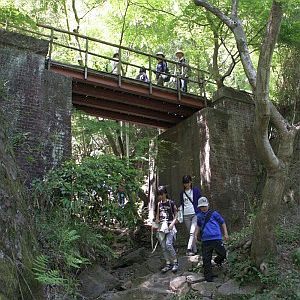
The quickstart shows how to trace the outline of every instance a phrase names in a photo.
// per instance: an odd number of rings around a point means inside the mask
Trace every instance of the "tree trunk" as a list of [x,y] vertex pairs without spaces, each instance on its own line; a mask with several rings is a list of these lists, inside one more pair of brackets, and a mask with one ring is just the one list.
[[280,204],[282,200],[282,194],[284,190],[286,174],[286,171],[283,169],[272,174],[268,174],[263,190],[262,197],[262,205],[256,217],[255,222],[253,238],[252,239],[251,256],[256,265],[259,266],[264,260],[268,255],[275,255],[277,252],[277,246],[274,232],[274,228],[277,223],[278,219],[278,215],[280,210]]
[[[270,255],[275,255],[277,252],[276,240],[274,230],[277,223],[283,196],[286,180],[289,175],[290,164],[293,156],[294,144],[297,132],[297,128],[292,128],[285,135],[279,136],[280,141],[279,142],[278,150],[276,154],[277,162],[275,159],[270,161],[269,168],[267,168],[267,175],[266,182],[264,186],[261,199],[262,203],[260,210],[257,215],[255,221],[252,243],[251,250],[251,257],[257,267]],[[271,165],[272,161],[274,164],[272,169]]]

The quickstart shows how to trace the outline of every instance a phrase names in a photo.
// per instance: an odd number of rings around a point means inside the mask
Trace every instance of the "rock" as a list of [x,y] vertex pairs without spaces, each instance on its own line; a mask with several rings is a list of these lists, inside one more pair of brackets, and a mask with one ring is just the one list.
[[182,296],[186,294],[189,290],[188,284],[187,284],[186,280],[186,276],[179,276],[172,279],[171,278],[170,285],[170,289],[174,292],[175,292],[177,296]]
[[151,257],[145,262],[146,264],[146,268],[153,273],[155,273],[159,271],[160,269],[161,264],[162,266],[162,261],[160,257],[156,256],[152,257]]
[[170,300],[174,299],[174,294],[170,291],[164,289],[156,288],[151,288],[140,287],[136,288],[120,292],[112,293],[108,293],[100,297],[99,300]]
[[125,290],[132,288],[133,285],[131,280],[128,280],[128,281],[122,284],[121,288]]
[[197,255],[193,256],[187,256],[179,257],[179,270],[180,272],[184,272],[190,270],[195,267],[199,264],[198,259],[199,261],[199,256]]
[[180,276],[173,278],[170,282],[170,286],[171,290],[176,291],[186,283],[186,276]]
[[240,299],[243,297],[248,297],[254,294],[258,287],[250,286],[240,287],[239,283],[234,280],[231,279],[219,287],[216,294],[221,297],[226,297],[230,299]]
[[186,279],[187,283],[192,284],[204,281],[205,280],[203,275],[196,273],[192,274],[191,274],[186,277]]
[[103,293],[110,290],[115,289],[121,288],[121,282],[114,277],[102,267],[99,265],[95,265],[87,269],[80,274],[79,277],[81,284],[81,294],[85,297],[89,299],[94,299],[98,297]]
[[130,252],[120,257],[114,267],[115,268],[117,268],[129,266],[135,263],[138,263],[145,262],[146,258],[147,258],[146,253],[146,251],[144,247],[142,247],[138,249]]
[[196,283],[191,285],[192,290],[197,291],[199,294],[200,295],[204,297],[212,298],[212,297],[215,293],[217,289],[218,285],[217,283],[211,282],[199,282],[201,283]]

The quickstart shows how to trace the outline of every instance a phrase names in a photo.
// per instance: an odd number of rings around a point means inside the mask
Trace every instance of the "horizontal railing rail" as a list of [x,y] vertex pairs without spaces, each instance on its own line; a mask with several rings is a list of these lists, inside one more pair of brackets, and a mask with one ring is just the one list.
[[[152,88],[155,83],[157,86],[156,74],[156,65],[159,58],[158,56],[125,46],[116,44],[70,31],[59,29],[49,25],[37,24],[38,28],[50,31],[49,34],[34,31],[7,23],[0,22],[5,29],[12,28],[15,30],[40,36],[49,40],[49,48],[47,60],[47,66],[50,70],[52,61],[64,62],[63,60],[68,64],[73,65],[75,64],[84,69],[84,78],[87,79],[89,70],[102,71],[117,75],[119,87],[122,85],[122,77],[136,79],[136,75],[141,68],[145,68],[148,77],[149,93],[152,94]],[[170,81],[163,83],[164,87],[177,90],[179,101],[183,92],[180,87],[179,81],[186,80],[188,87],[187,93],[198,95],[207,98],[207,86],[210,84],[209,93],[212,93],[216,88],[215,80],[211,80],[211,74],[204,70],[195,67],[190,64],[182,65],[189,69],[189,75],[186,76],[176,72],[179,65],[177,61],[165,58],[163,60],[167,62],[171,73],[159,72],[159,74],[170,77]],[[65,53],[59,49],[69,49],[72,53],[67,59],[62,59]],[[102,53],[97,53],[96,48],[101,48],[100,46],[108,47],[109,50],[102,49]],[[112,71],[108,70],[108,66],[113,64],[114,61],[116,69]],[[118,53],[119,59],[110,56],[106,53]],[[76,40],[72,41],[72,37]],[[73,63],[69,62],[73,59]]]

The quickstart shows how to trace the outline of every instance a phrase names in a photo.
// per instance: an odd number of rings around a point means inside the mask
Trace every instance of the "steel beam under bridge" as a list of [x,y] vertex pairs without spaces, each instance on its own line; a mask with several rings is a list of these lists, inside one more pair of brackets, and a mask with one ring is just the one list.
[[206,99],[203,97],[185,93],[180,93],[176,90],[157,86],[121,76],[93,70],[88,70],[88,77],[82,68],[74,66],[51,61],[51,71],[70,77],[72,77],[73,84],[72,95],[72,100],[73,106],[90,114],[99,117],[123,121],[161,128],[169,128],[173,126],[202,108],[206,107]]

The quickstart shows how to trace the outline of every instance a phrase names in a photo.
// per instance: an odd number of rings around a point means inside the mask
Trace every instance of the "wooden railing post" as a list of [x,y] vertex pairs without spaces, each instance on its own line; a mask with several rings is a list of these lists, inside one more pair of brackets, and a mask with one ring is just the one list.
[[152,87],[153,89],[152,82],[152,67],[151,60],[151,56],[148,56],[148,60],[149,74],[149,93],[151,96],[152,92]]
[[181,86],[180,88],[181,83],[180,78],[181,78],[180,75],[176,74],[176,80],[177,90],[178,96],[178,100],[181,101]]
[[84,79],[87,79],[88,73],[88,38],[86,38],[85,53],[85,58],[84,73]]
[[118,49],[119,57],[119,61],[117,66],[118,80],[118,84],[120,88],[122,84],[122,78],[121,74],[122,70],[122,65],[121,52],[121,48]]
[[53,47],[54,31],[54,30],[55,29],[51,28],[50,40],[49,53],[47,65],[47,69],[50,70],[51,64],[51,59]]

